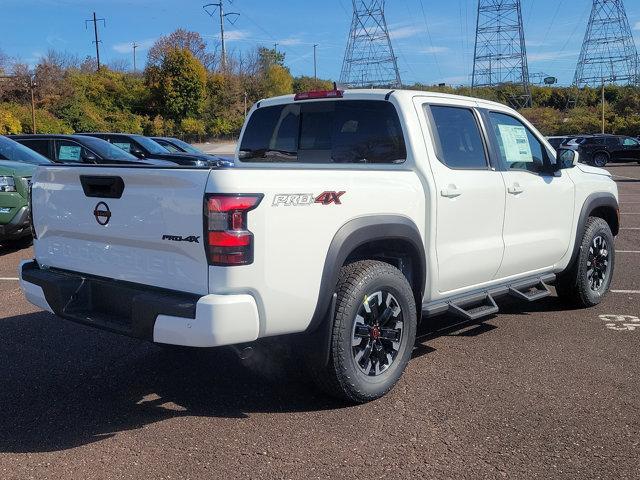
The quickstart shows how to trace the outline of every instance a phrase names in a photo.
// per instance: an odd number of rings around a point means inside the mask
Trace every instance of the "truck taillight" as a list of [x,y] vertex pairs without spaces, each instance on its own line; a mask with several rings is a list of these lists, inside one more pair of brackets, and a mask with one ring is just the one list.
[[219,266],[247,265],[253,263],[253,234],[248,230],[247,219],[247,213],[257,207],[263,198],[263,194],[210,194],[205,197],[205,205],[206,247],[209,264]]

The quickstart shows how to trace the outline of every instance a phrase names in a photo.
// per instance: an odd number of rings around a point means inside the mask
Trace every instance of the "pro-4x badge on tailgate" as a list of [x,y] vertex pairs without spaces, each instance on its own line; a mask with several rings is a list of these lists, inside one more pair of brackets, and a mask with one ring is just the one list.
[[316,196],[310,193],[284,194],[278,194],[274,195],[272,206],[296,206],[317,204],[328,205],[332,204],[341,205],[341,196],[347,192],[344,191],[326,191]]

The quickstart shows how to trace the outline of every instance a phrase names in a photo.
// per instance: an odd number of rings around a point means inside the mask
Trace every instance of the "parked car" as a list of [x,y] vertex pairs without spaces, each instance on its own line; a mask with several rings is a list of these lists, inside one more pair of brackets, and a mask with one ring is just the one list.
[[135,156],[140,159],[153,158],[171,161],[181,165],[202,167],[211,166],[215,166],[219,163],[219,159],[203,154],[179,153],[171,152],[150,138],[141,135],[133,134],[111,133],[83,133],[78,135],[89,136],[99,138],[109,142],[115,146]]
[[640,141],[634,137],[618,135],[593,135],[577,138],[575,148],[579,152],[581,160],[598,167],[603,167],[610,162],[636,162],[640,163]]
[[118,148],[106,141],[97,138],[78,135],[34,134],[30,135],[9,135],[10,138],[35,151],[46,157],[50,160],[57,163],[117,164],[139,164],[143,163],[168,166],[176,164],[164,160],[146,159],[142,161],[136,157]]
[[0,136],[0,243],[17,242],[30,238],[31,232],[29,217],[29,189],[33,173],[39,165],[52,165],[50,161],[39,154],[20,144],[3,136]]
[[561,299],[583,308],[600,303],[610,287],[615,261],[614,237],[618,232],[618,191],[608,171],[577,163],[578,153],[570,149],[553,152],[541,134],[517,112],[499,103],[436,93],[398,90],[335,90],[263,99],[251,109],[240,139],[236,168],[192,169],[119,168],[117,173],[96,166],[95,177],[83,178],[78,167],[47,167],[35,173],[33,191],[35,258],[20,265],[21,285],[28,301],[65,319],[162,344],[196,347],[247,344],[263,337],[288,335],[306,362],[310,377],[330,394],[352,402],[366,402],[386,394],[400,378],[412,354],[418,323],[447,312],[468,323],[499,312],[496,298],[505,295],[531,302],[550,295],[548,285],[554,283]]
[[172,137],[148,137],[150,138],[171,152],[176,153],[189,153],[199,155],[204,155],[216,161],[221,162],[221,166],[233,166],[234,164],[233,159],[206,153],[192,145],[182,140]]
[[554,149],[558,150],[564,143],[568,141],[571,137],[565,136],[548,136],[550,137],[546,137],[547,141],[552,145]]

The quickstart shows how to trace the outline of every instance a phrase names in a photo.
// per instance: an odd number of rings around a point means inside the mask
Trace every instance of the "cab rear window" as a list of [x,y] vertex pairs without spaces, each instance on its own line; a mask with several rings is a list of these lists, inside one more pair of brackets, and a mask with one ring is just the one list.
[[384,101],[359,101],[355,100],[325,101],[297,103],[257,108],[250,118],[242,138],[239,157],[244,162],[348,163],[403,163],[406,158],[406,147],[397,112],[391,103]]

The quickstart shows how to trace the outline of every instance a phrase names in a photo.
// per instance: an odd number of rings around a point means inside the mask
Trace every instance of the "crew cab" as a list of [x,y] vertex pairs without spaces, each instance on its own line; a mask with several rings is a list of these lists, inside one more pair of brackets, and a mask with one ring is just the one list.
[[530,302],[549,295],[552,283],[563,300],[586,308],[598,304],[609,289],[614,267],[614,237],[619,229],[617,188],[607,171],[578,163],[578,154],[571,150],[555,151],[542,135],[517,112],[500,104],[472,98],[407,90],[330,90],[264,99],[253,106],[241,133],[233,168],[201,169],[142,167],[48,167],[37,170],[33,186],[35,258],[20,265],[21,287],[30,302],[65,319],[162,344],[198,347],[250,344],[260,338],[290,335],[320,387],[329,393],[352,402],[364,402],[382,396],[396,384],[412,354],[418,323],[447,312],[465,323],[498,313],[497,299],[506,294]]

